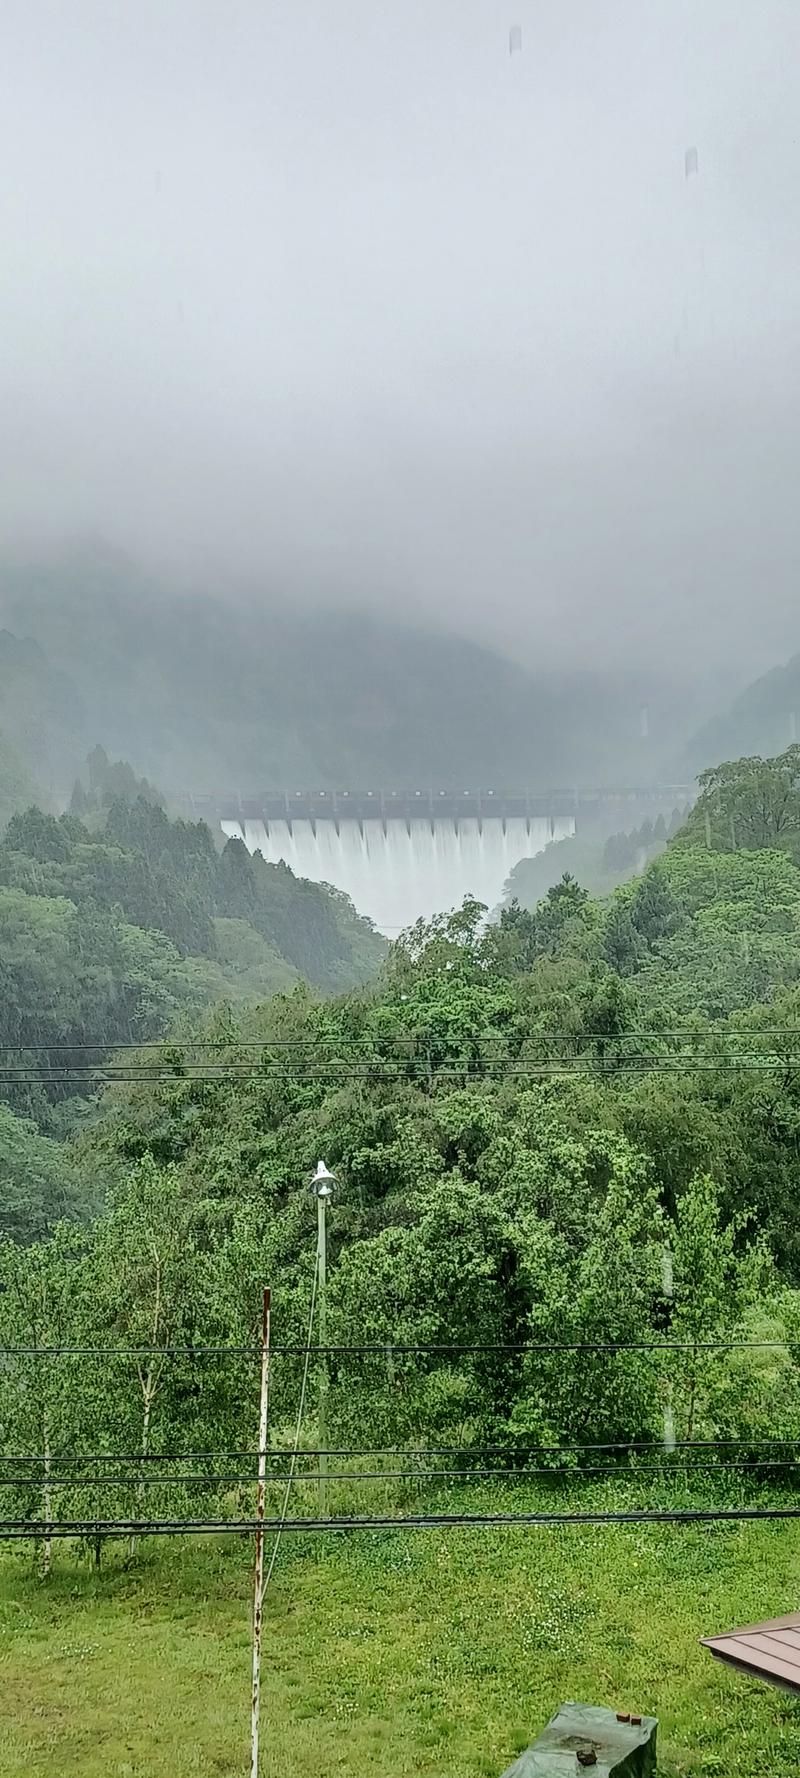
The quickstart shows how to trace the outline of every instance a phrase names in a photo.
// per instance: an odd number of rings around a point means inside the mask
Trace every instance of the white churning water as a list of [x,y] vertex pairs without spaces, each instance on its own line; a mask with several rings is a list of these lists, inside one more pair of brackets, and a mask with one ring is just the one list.
[[452,820],[391,820],[339,821],[328,820],[287,822],[255,820],[221,822],[225,835],[242,839],[251,853],[260,851],[268,862],[284,861],[297,876],[333,885],[348,894],[359,912],[367,915],[390,937],[417,919],[458,906],[469,893],[492,909],[500,901],[509,872],[520,859],[540,853],[551,839],[561,839],[575,832],[573,817],[501,818]]

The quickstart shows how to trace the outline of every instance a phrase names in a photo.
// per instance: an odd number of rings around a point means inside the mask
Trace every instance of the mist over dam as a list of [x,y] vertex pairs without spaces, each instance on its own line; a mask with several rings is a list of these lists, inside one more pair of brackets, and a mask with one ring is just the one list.
[[274,793],[259,797],[193,798],[193,808],[226,836],[241,839],[251,853],[260,852],[268,863],[285,862],[297,876],[331,884],[349,896],[359,912],[368,916],[390,938],[414,921],[457,906],[470,893],[493,909],[501,899],[509,872],[520,859],[537,855],[552,841],[574,834],[581,812],[609,799],[622,805],[638,804],[656,792],[557,792],[514,794],[487,792],[418,791],[411,793]]

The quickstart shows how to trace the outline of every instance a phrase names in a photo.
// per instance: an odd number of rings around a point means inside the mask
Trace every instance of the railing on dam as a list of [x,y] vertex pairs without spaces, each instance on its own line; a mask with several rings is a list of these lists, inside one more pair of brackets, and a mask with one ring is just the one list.
[[686,785],[657,785],[644,787],[492,790],[488,789],[347,790],[291,791],[267,790],[260,793],[208,793],[189,796],[193,816],[210,822],[256,820],[269,823],[367,821],[401,821],[518,820],[574,816],[581,811],[618,808],[622,820],[626,810],[646,806],[682,805],[694,798],[694,787]]

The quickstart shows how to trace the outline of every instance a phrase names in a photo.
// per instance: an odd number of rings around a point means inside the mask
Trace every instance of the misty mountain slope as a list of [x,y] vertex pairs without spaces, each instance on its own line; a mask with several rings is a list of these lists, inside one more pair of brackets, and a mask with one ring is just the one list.
[[8,742],[4,734],[0,734],[0,833],[12,815],[34,800],[47,803],[28,768],[20,759],[16,751]]
[[114,1045],[151,1041],[215,1005],[254,1004],[305,983],[320,995],[349,990],[376,976],[387,952],[386,942],[339,892],[296,878],[285,865],[270,865],[232,839],[220,853],[207,826],[171,820],[161,807],[140,797],[93,811],[90,826],[72,813],[57,817],[32,807],[12,818],[0,843],[0,954],[2,961],[0,1032],[4,1046],[26,1060],[21,1079],[5,1083],[17,1109],[45,1117],[51,1102],[77,1089],[75,1081],[64,1080],[62,1046],[90,1045],[85,1064],[89,1071]]
[[69,673],[54,665],[35,641],[0,628],[0,818],[6,819],[9,813],[35,797],[50,802],[56,780],[60,780],[59,761],[78,757],[87,720],[78,687]]
[[22,652],[35,644],[41,717],[34,741],[63,797],[87,749],[100,741],[173,795],[273,787],[536,786],[651,781],[661,775],[679,737],[688,733],[698,713],[681,687],[637,673],[527,672],[497,653],[462,638],[336,611],[311,614],[266,600],[245,606],[218,598],[184,598],[160,587],[110,552],[75,552],[56,564],[0,568],[0,605]]
[[765,757],[774,757],[800,737],[800,653],[796,653],[782,666],[776,667],[747,685],[726,709],[707,722],[691,737],[686,750],[686,767],[692,774],[708,766],[729,759],[759,754]]
[[646,817],[637,827],[615,832],[609,825],[596,824],[583,831],[549,843],[537,856],[521,859],[511,871],[504,893],[504,905],[514,902],[532,912],[567,873],[594,897],[602,897],[643,871],[648,863],[665,851],[669,837],[678,830],[687,811],[665,805],[653,819]]

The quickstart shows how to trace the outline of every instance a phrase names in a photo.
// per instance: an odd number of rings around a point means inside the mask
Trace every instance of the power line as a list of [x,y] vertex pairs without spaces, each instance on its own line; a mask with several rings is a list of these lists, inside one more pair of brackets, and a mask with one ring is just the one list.
[[[594,1443],[516,1446],[502,1445],[325,1447],[325,1455],[336,1458],[453,1456],[457,1457],[571,1455],[602,1453],[660,1454],[664,1449],[662,1442],[650,1439],[646,1441],[623,1440]],[[0,1463],[37,1463],[86,1465],[96,1463],[125,1463],[136,1464],[257,1460],[259,1453],[256,1449],[191,1452],[73,1453],[0,1453]],[[794,1439],[755,1439],[747,1438],[676,1441],[671,1451],[708,1451],[738,1449],[784,1450],[800,1446],[800,1435]],[[297,1457],[319,1457],[322,1447],[297,1446]],[[285,1450],[276,1448],[267,1453],[269,1461],[284,1458]]]
[[249,1066],[220,1067],[216,1072],[169,1068],[119,1072],[101,1065],[95,1070],[43,1070],[22,1074],[0,1076],[0,1086],[7,1088],[67,1085],[73,1083],[99,1087],[117,1084],[156,1085],[302,1083],[314,1081],[330,1084],[363,1081],[374,1084],[389,1084],[400,1081],[440,1082],[460,1084],[465,1080],[560,1079],[587,1076],[619,1078],[640,1071],[662,1076],[710,1073],[718,1075],[781,1074],[800,1067],[800,1054],[779,1059],[715,1059],[703,1060],[664,1056],[606,1057],[508,1065],[490,1060],[449,1061],[446,1067],[420,1059],[418,1067],[388,1069],[368,1062],[359,1067],[254,1070]]
[[[716,1462],[710,1458],[677,1464],[666,1450],[661,1461],[624,1465],[558,1465],[450,1468],[420,1467],[401,1470],[341,1471],[290,1471],[267,1474],[267,1484],[315,1483],[324,1480],[359,1484],[380,1481],[406,1481],[447,1482],[487,1478],[501,1483],[539,1478],[580,1483],[587,1477],[636,1480],[648,1475],[664,1479],[682,1469],[682,1473],[737,1473],[744,1471],[798,1469],[800,1458],[747,1458]],[[211,1488],[216,1485],[253,1485],[258,1477],[254,1472],[236,1473],[118,1475],[80,1476],[24,1475],[0,1476],[0,1487],[28,1488],[59,1487],[76,1489],[106,1487],[170,1487],[193,1486]]]
[[[581,1512],[555,1511],[520,1513],[436,1513],[383,1516],[378,1515],[328,1518],[264,1519],[262,1529],[281,1533],[386,1531],[406,1529],[585,1526],[670,1523],[681,1524],[792,1520],[800,1519],[800,1505],[788,1507],[770,1506],[719,1508],[592,1509]],[[0,1520],[0,1540],[125,1536],[255,1534],[260,1522],[250,1519],[103,1519],[62,1520]]]
[[[486,1343],[451,1343],[405,1344],[388,1341],[362,1344],[318,1346],[312,1349],[315,1354],[337,1356],[380,1355],[386,1360],[401,1356],[439,1355],[453,1353],[465,1355],[509,1354],[514,1355],[559,1353],[614,1354],[624,1352],[654,1351],[668,1353],[685,1351],[780,1350],[800,1348],[800,1341],[788,1340],[752,1341],[727,1339],[714,1341],[637,1341]],[[287,1356],[299,1356],[302,1348],[284,1346],[274,1348],[274,1352]]]
[[[14,1069],[14,1078],[24,1069],[38,1078],[49,1076],[92,1079],[99,1073],[115,1079],[146,1079],[164,1074],[175,1079],[234,1079],[297,1074],[311,1078],[361,1073],[394,1063],[396,1075],[407,1069],[520,1069],[571,1069],[580,1065],[623,1067],[628,1063],[652,1063],[654,1067],[711,1063],[717,1067],[773,1067],[798,1060],[796,1053],[752,1054],[755,1044],[750,1044],[745,1054],[711,1050],[706,1058],[694,1058],[669,1051],[639,1047],[633,1053],[539,1056],[516,1049],[495,1050],[465,1046],[461,1052],[448,1044],[448,1053],[435,1056],[436,1042],[398,1053],[360,1053],[348,1059],[310,1057],[312,1065],[306,1065],[306,1056],[301,1056],[293,1068],[286,1062],[281,1069],[269,1060],[262,1064],[245,1057],[243,1061],[182,1058],[172,1061],[167,1058],[139,1061],[57,1061],[39,1066],[27,1060],[4,1061],[4,1069]],[[591,1039],[607,1049],[620,1042],[633,1042],[633,1038],[596,1038]],[[341,1045],[330,1044],[333,1052]]]
[[[800,1346],[800,1340],[744,1340],[726,1338],[718,1340],[662,1340],[634,1341],[616,1340],[577,1342],[396,1343],[392,1341],[314,1346],[278,1345],[271,1347],[271,1356],[303,1357],[308,1350],[311,1356],[380,1356],[387,1361],[398,1356],[435,1356],[453,1354],[469,1356],[583,1353],[596,1355],[629,1352],[710,1352],[739,1350],[768,1351],[797,1350]],[[168,1346],[144,1345],[137,1347],[73,1346],[55,1347],[0,1347],[0,1358],[28,1358],[44,1360],[62,1357],[91,1357],[105,1360],[109,1358],[172,1357],[202,1358],[207,1357],[261,1357],[258,1346]]]
[[[151,1357],[227,1357],[246,1356],[252,1358],[260,1355],[257,1346],[153,1346],[109,1347],[99,1346],[77,1347],[0,1347],[0,1358],[22,1357],[40,1359],[51,1359],[59,1357],[93,1357],[103,1359],[114,1357],[128,1358]],[[281,1349],[284,1354],[296,1354],[301,1348],[287,1347]]]
[[[154,1040],[130,1041],[101,1040],[96,1043],[0,1044],[0,1055],[15,1053],[69,1054],[102,1050],[113,1052],[132,1052],[156,1050],[208,1049],[259,1050],[329,1047],[358,1050],[363,1040],[343,1034],[329,1037],[240,1039],[236,1038],[202,1039],[163,1038]],[[738,1038],[747,1041],[768,1038],[783,1039],[800,1036],[800,1026],[739,1028],[713,1025],[703,1030],[687,1027],[656,1027],[617,1032],[587,1029],[568,1031],[534,1027],[525,1034],[523,1041],[578,1043],[592,1041],[611,1043],[636,1040],[651,1041],[665,1039],[692,1041]],[[420,1033],[403,1034],[398,1033],[373,1039],[382,1048],[420,1043]],[[485,1036],[480,1039],[482,1045],[508,1043],[507,1038]]]

